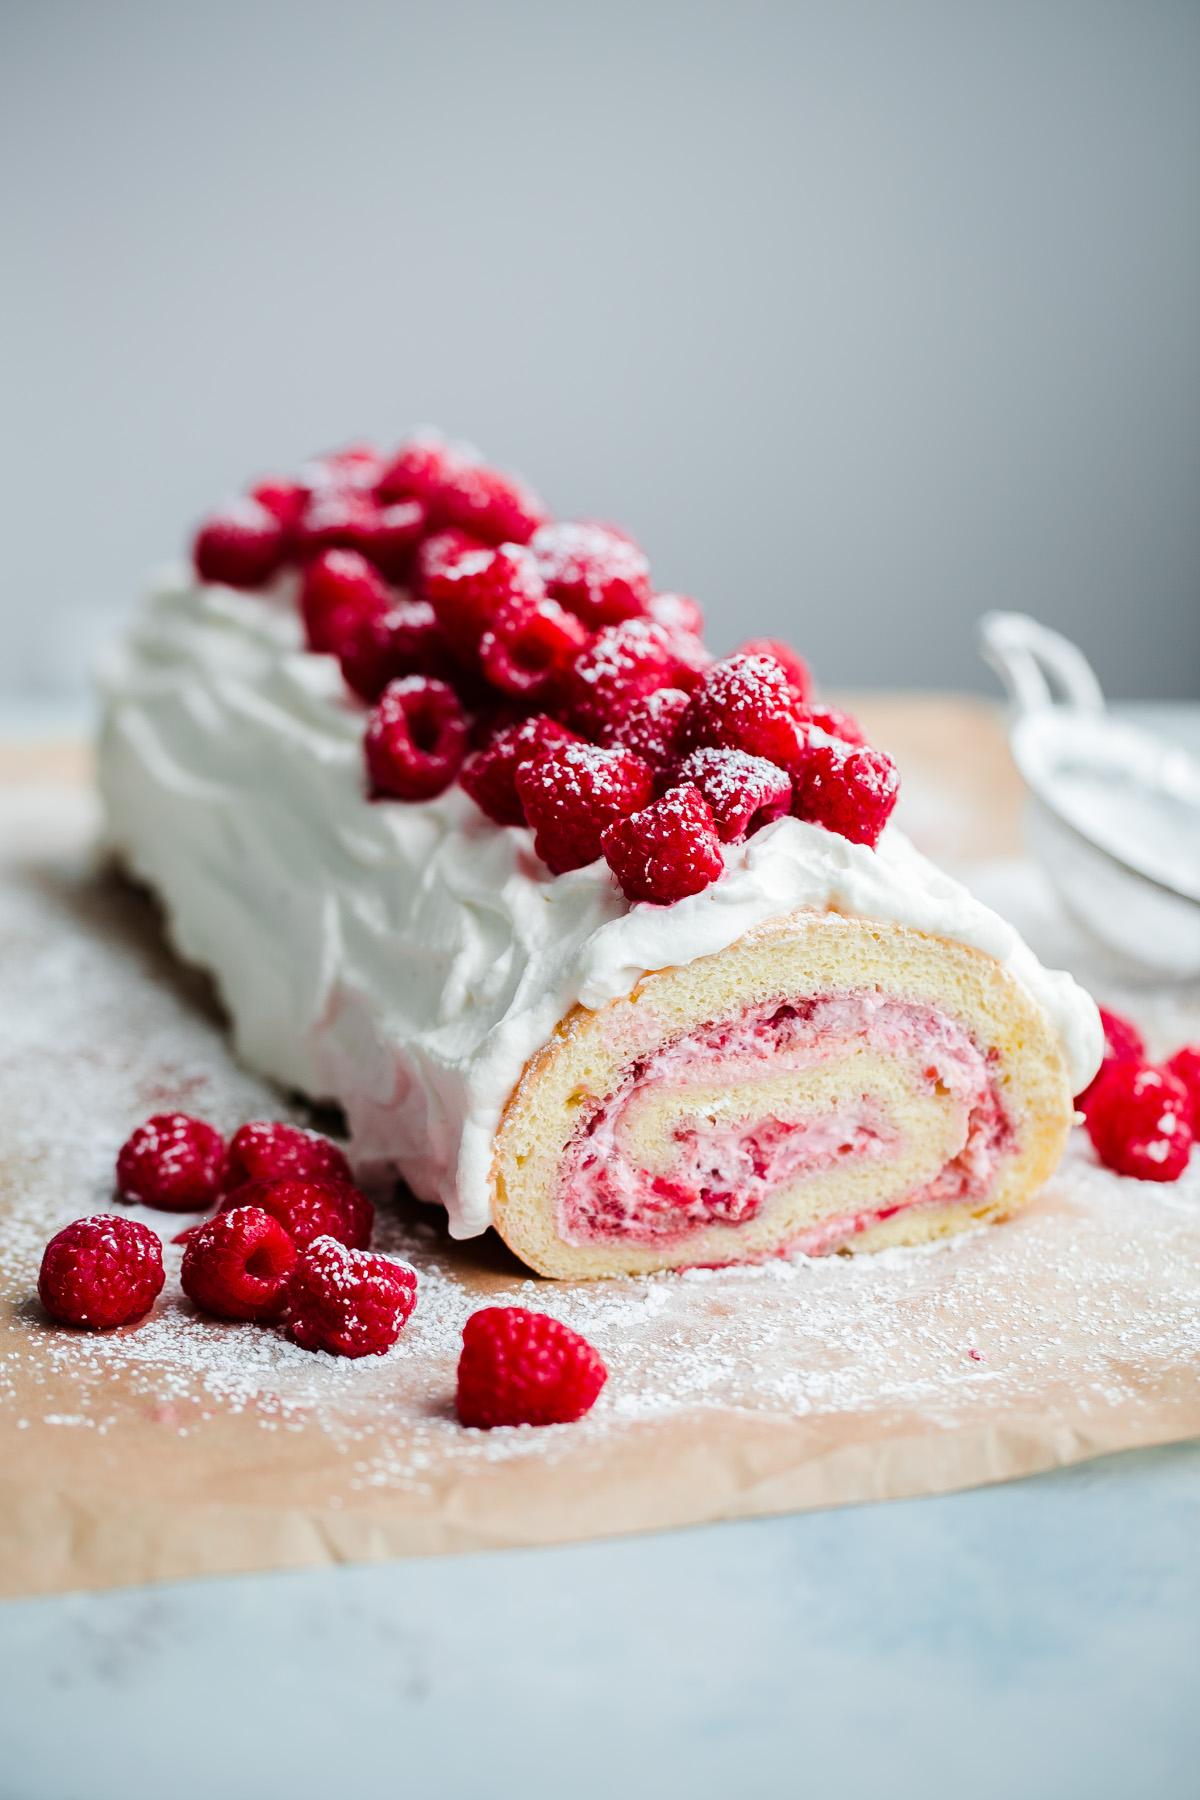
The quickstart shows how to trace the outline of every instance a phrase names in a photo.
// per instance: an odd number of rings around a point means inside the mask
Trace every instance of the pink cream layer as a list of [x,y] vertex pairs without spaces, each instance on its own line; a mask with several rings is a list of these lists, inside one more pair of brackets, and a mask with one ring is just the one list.
[[650,1174],[633,1160],[628,1142],[630,1110],[653,1090],[732,1088],[787,1072],[835,1064],[862,1046],[905,1063],[915,1091],[940,1092],[961,1120],[961,1146],[934,1180],[878,1210],[821,1220],[790,1246],[818,1256],[904,1208],[983,1198],[1013,1137],[984,1054],[957,1020],[937,1008],[895,1000],[870,992],[831,996],[780,1006],[774,1003],[686,1036],[631,1067],[622,1087],[587,1116],[565,1154],[557,1195],[558,1234],[570,1244],[631,1242],[664,1249],[711,1225],[741,1226],[755,1218],[774,1194],[803,1177],[846,1162],[891,1161],[904,1141],[880,1100],[869,1092],[833,1113],[809,1118],[759,1116],[730,1125],[691,1120],[677,1131],[669,1173]]

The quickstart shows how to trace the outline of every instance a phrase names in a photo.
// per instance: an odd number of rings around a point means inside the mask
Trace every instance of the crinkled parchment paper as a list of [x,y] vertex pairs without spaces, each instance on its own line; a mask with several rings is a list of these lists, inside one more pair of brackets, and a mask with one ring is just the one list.
[[[237,1066],[205,982],[171,960],[149,902],[98,867],[90,851],[95,803],[59,756],[0,791],[0,1593],[29,1593],[213,1572],[553,1541],[959,1488],[1200,1432],[1200,1156],[1174,1187],[1126,1182],[1099,1168],[1080,1132],[1055,1178],[1022,1217],[936,1248],[571,1286],[531,1278],[495,1238],[452,1244],[435,1210],[381,1193],[378,1247],[410,1258],[422,1275],[418,1309],[391,1354],[356,1362],[302,1352],[276,1330],[220,1323],[197,1314],[178,1290],[179,1248],[166,1246],[167,1287],[147,1321],[103,1336],[55,1327],[34,1298],[44,1241],[71,1218],[107,1208],[128,1210],[168,1237],[191,1219],[121,1208],[110,1192],[115,1149],[150,1111],[181,1106],[231,1130],[248,1117],[310,1117],[300,1105]],[[605,1356],[611,1376],[593,1413],[575,1426],[478,1432],[459,1427],[451,1403],[461,1323],[478,1304],[511,1302],[547,1310],[583,1332]],[[983,894],[1145,1023],[1158,1053],[1200,1033],[1200,994],[1121,990],[1093,966],[1026,866],[1012,861],[980,873]],[[949,832],[956,798],[919,789],[911,810]]]

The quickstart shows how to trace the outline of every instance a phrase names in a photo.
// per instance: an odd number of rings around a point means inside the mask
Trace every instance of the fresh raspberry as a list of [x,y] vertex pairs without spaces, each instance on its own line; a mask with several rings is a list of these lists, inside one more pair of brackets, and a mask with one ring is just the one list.
[[651,590],[648,559],[637,545],[613,529],[597,523],[562,522],[542,525],[529,540],[549,595],[582,621],[590,631],[647,613]]
[[448,647],[432,606],[426,601],[399,600],[383,612],[358,616],[341,638],[338,652],[343,675],[350,688],[363,699],[374,703],[390,680],[417,673],[450,681],[454,672]]
[[680,766],[674,780],[698,788],[710,807],[719,838],[725,843],[738,842],[790,811],[792,800],[792,780],[787,773],[765,759],[751,756],[742,751],[707,748],[693,752]]
[[219,1213],[187,1236],[180,1276],[183,1291],[197,1306],[219,1317],[241,1320],[269,1321],[281,1317],[287,1307],[289,1278],[297,1260],[297,1247],[279,1222],[258,1206],[243,1206]]
[[427,561],[422,570],[426,580],[426,591],[453,652],[467,668],[478,668],[481,637],[507,612],[516,616],[525,611],[532,611],[546,596],[535,560],[524,547],[506,543],[495,550],[462,548],[457,554],[452,551],[430,571]]
[[1128,1062],[1140,1063],[1146,1061],[1146,1048],[1141,1032],[1130,1020],[1101,1007],[1099,1012],[1104,1034],[1104,1057],[1100,1068],[1090,1085],[1074,1099],[1077,1109],[1088,1114],[1104,1080],[1113,1068]]
[[897,801],[900,778],[890,758],[882,751],[866,748],[850,748],[835,741],[810,747],[795,775],[793,813],[802,820],[815,823],[854,842],[874,847]]
[[668,687],[658,689],[632,702],[622,716],[605,728],[604,737],[606,747],[618,746],[629,750],[640,757],[651,769],[660,788],[670,785],[669,775],[681,758],[680,729],[689,704],[689,695],[683,689]]
[[431,503],[432,514],[438,521],[458,527],[491,544],[527,544],[535,532],[548,518],[548,510],[538,496],[518,478],[489,467],[467,464],[454,471],[438,490]]
[[339,654],[344,643],[351,642],[364,621],[388,611],[393,597],[380,571],[357,550],[329,549],[316,556],[305,570],[300,602],[308,647],[313,652]]
[[[544,716],[535,704],[514,699],[502,700],[497,692],[487,688],[487,697],[475,712],[470,725],[470,745],[472,752],[481,752],[489,748],[496,738],[509,729],[527,722],[530,718]],[[568,733],[568,740],[573,742],[575,734]]]
[[386,504],[410,496],[430,503],[465,464],[465,455],[434,432],[416,433],[404,442],[382,471],[376,489],[379,499]]
[[572,732],[547,715],[539,714],[499,731],[485,750],[461,772],[460,784],[489,818],[499,825],[525,825],[525,813],[515,785],[517,770],[554,747],[579,741]]
[[1128,1061],[1113,1065],[1091,1104],[1086,1127],[1103,1164],[1121,1174],[1160,1182],[1175,1181],[1186,1169],[1193,1140],[1194,1113],[1191,1097],[1183,1082],[1173,1073],[1145,1063]]
[[154,1231],[138,1222],[110,1214],[77,1219],[49,1241],[43,1254],[38,1281],[38,1295],[47,1312],[65,1324],[109,1330],[141,1317],[149,1310],[165,1283],[161,1242]]
[[850,715],[839,709],[820,707],[809,711],[809,722],[833,737],[854,747],[868,747],[869,741],[861,725]]
[[499,691],[533,700],[550,695],[561,676],[588,642],[588,633],[582,622],[551,599],[501,607],[479,641],[479,660],[483,674]]
[[447,529],[432,534],[421,542],[414,560],[412,575],[413,590],[418,596],[437,603],[440,599],[453,596],[454,586],[462,574],[488,566],[492,548],[462,531]]
[[463,761],[467,743],[467,725],[459,699],[448,683],[416,674],[389,683],[369,717],[363,748],[373,796],[414,801],[428,799],[440,794],[452,782]]
[[287,531],[273,512],[253,498],[246,497],[232,501],[204,521],[194,539],[192,556],[196,574],[202,582],[219,583],[239,589],[254,589],[267,581],[281,565],[288,547]]
[[372,495],[359,487],[317,489],[310,497],[296,532],[299,553],[307,557],[331,548],[345,548],[358,551],[389,577],[397,580],[405,574],[428,522],[424,503],[414,497],[381,507]]
[[153,1115],[133,1132],[120,1149],[116,1165],[117,1188],[124,1199],[168,1211],[202,1211],[213,1203],[223,1188],[228,1153],[222,1135],[206,1122],[178,1112]]
[[262,479],[250,489],[250,497],[268,510],[283,527],[290,547],[308,502],[309,490],[305,485],[289,477],[273,476]]
[[657,689],[673,685],[678,662],[667,633],[649,620],[633,619],[601,630],[590,645],[577,657],[566,679],[566,721],[588,738],[598,739],[616,728],[632,703]]
[[804,746],[795,697],[787,671],[773,656],[736,654],[710,666],[694,691],[681,733],[687,750],[710,747],[742,750],[751,755],[763,757],[781,767],[790,769],[800,760]]
[[242,1207],[254,1207],[266,1212],[280,1224],[299,1249],[305,1249],[316,1237],[328,1235],[355,1249],[368,1248],[374,1226],[374,1207],[370,1200],[351,1184],[343,1180],[306,1177],[249,1180],[224,1197],[219,1211],[226,1212]]
[[338,1145],[320,1134],[286,1122],[274,1121],[252,1121],[239,1128],[230,1141],[225,1183],[227,1193],[249,1181],[301,1178],[353,1183],[353,1173],[345,1155]]
[[783,669],[800,702],[806,704],[810,701],[813,686],[811,672],[805,659],[786,642],[769,638],[752,638],[739,645],[737,655],[765,656],[777,662]]
[[590,744],[578,743],[551,750],[517,768],[514,783],[528,823],[534,828],[536,853],[555,875],[593,863],[601,853],[601,837],[608,825],[645,807],[653,796],[653,776],[645,762],[623,749],[606,750]]
[[673,592],[653,593],[648,603],[649,616],[665,628],[672,637],[686,636],[702,639],[705,627],[704,614],[698,602],[690,596]]
[[669,637],[675,664],[672,679],[674,685],[692,694],[716,661],[701,638],[688,633],[674,633]]
[[417,1304],[417,1273],[408,1265],[346,1246],[330,1235],[316,1238],[297,1261],[289,1287],[289,1329],[297,1344],[306,1349],[355,1358],[387,1352]]
[[457,1412],[463,1426],[486,1428],[504,1425],[544,1425],[576,1421],[593,1406],[607,1378],[607,1368],[596,1351],[583,1337],[550,1316],[518,1307],[488,1307],[471,1315],[465,1324],[457,1380]]
[[385,468],[385,460],[376,447],[366,442],[360,442],[336,451],[325,453],[310,460],[301,471],[301,477],[309,492],[331,488],[344,490],[351,487],[369,491],[377,487]]
[[602,852],[628,899],[667,905],[705,889],[724,872],[724,862],[712,812],[701,791],[694,785],[673,786],[662,798],[630,817],[618,820],[603,833]]
[[1165,1067],[1187,1090],[1193,1105],[1194,1128],[1200,1124],[1200,1045],[1190,1045],[1184,1047],[1168,1060]]

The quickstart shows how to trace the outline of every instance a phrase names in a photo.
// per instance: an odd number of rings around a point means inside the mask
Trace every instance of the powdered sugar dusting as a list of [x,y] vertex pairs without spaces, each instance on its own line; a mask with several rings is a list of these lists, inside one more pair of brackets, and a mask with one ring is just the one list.
[[[224,1414],[251,1414],[264,1433],[320,1433],[345,1455],[342,1495],[377,1487],[425,1492],[453,1464],[567,1456],[581,1446],[614,1446],[646,1421],[682,1414],[749,1413],[778,1420],[858,1415],[867,1423],[913,1413],[947,1428],[1038,1411],[1079,1419],[1132,1403],[1174,1404],[1200,1354],[1200,1155],[1178,1185],[1134,1184],[1101,1170],[1078,1132],[1058,1175],[1025,1216],[936,1248],[573,1285],[529,1278],[498,1246],[451,1243],[436,1211],[380,1195],[376,1250],[415,1266],[421,1283],[415,1312],[389,1354],[352,1361],[300,1349],[279,1330],[204,1319],[179,1293],[180,1249],[166,1242],[167,1288],[144,1323],[104,1335],[52,1328],[32,1298],[43,1244],[71,1218],[111,1209],[145,1221],[167,1240],[192,1218],[124,1207],[112,1197],[113,1158],[128,1130],[152,1111],[184,1107],[230,1132],[248,1118],[308,1118],[303,1109],[238,1067],[199,983],[170,962],[147,904],[74,853],[79,821],[64,809],[62,839],[8,864],[0,881],[0,1141],[6,1213],[0,1239],[0,1283],[9,1300],[0,1322],[0,1404],[29,1428],[119,1435],[132,1409],[183,1434],[206,1433]],[[520,1304],[551,1314],[582,1333],[604,1357],[611,1375],[594,1411],[576,1425],[465,1432],[453,1416],[454,1374],[464,1320],[483,1304]],[[1139,1015],[1152,1036],[1200,1037],[1200,1005],[1178,995],[1140,998]]]

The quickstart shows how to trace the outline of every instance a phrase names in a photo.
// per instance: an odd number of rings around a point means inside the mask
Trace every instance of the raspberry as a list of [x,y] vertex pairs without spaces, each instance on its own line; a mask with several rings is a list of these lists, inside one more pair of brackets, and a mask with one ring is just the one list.
[[328,1235],[355,1249],[368,1248],[374,1225],[374,1206],[364,1194],[344,1180],[307,1177],[283,1177],[247,1181],[225,1197],[219,1210],[224,1213],[240,1207],[255,1207],[269,1214],[282,1226],[299,1250],[307,1247],[316,1237]]
[[544,587],[532,556],[521,546],[506,544],[495,550],[463,548],[426,576],[426,591],[454,654],[470,669],[478,666],[481,637],[507,612],[532,611],[545,597]]
[[603,524],[562,522],[540,526],[529,542],[549,595],[592,630],[646,614],[651,592],[648,561],[639,547],[621,534]]
[[373,796],[415,801],[435,797],[452,782],[464,759],[467,741],[466,719],[454,690],[444,682],[417,674],[389,682],[369,718],[363,746]]
[[155,1232],[141,1223],[110,1214],[76,1220],[50,1240],[43,1254],[38,1281],[38,1295],[47,1312],[65,1324],[111,1330],[147,1313],[165,1283],[161,1244]]
[[333,487],[339,488],[356,487],[366,489],[374,488],[382,478],[385,466],[384,459],[372,444],[361,442],[346,447],[338,451],[325,453],[308,464],[303,472],[310,488]]
[[320,1134],[285,1122],[253,1121],[244,1125],[234,1134],[229,1147],[225,1187],[226,1193],[250,1181],[300,1178],[335,1181],[353,1185],[353,1173],[345,1155],[338,1145]]
[[313,1241],[296,1263],[289,1287],[289,1331],[301,1348],[354,1358],[383,1353],[391,1347],[417,1303],[417,1276],[411,1266],[345,1246],[329,1235]]
[[1088,1114],[1103,1082],[1114,1067],[1127,1062],[1139,1063],[1146,1060],[1145,1044],[1141,1033],[1131,1021],[1104,1008],[1098,1008],[1104,1033],[1104,1057],[1100,1068],[1090,1085],[1075,1100],[1077,1109]]
[[464,455],[443,440],[439,434],[428,432],[416,434],[404,442],[382,471],[376,489],[379,500],[389,502],[412,496],[430,502],[464,464]]
[[527,544],[534,533],[548,518],[548,512],[540,498],[519,479],[488,467],[467,464],[452,472],[433,497],[432,509],[437,520],[460,528],[491,544]]
[[1180,1049],[1164,1066],[1187,1090],[1193,1105],[1194,1128],[1200,1125],[1200,1045],[1190,1045]]
[[329,549],[316,556],[305,571],[300,602],[308,647],[313,652],[339,654],[343,644],[352,640],[364,621],[388,611],[392,597],[381,573],[358,550]]
[[850,748],[836,742],[812,746],[795,774],[793,813],[800,819],[820,825],[856,843],[874,847],[897,801],[900,780],[892,760],[883,752],[867,748]]
[[1112,1065],[1090,1107],[1086,1126],[1102,1163],[1120,1174],[1161,1182],[1177,1180],[1187,1166],[1193,1138],[1194,1111],[1188,1089],[1173,1073],[1142,1062],[1127,1061]]
[[287,1307],[288,1281],[297,1259],[297,1249],[287,1231],[269,1214],[257,1206],[243,1206],[219,1213],[187,1236],[180,1276],[183,1291],[197,1306],[221,1318],[267,1321],[281,1317]]
[[501,607],[479,642],[479,659],[483,674],[499,691],[536,700],[551,693],[561,675],[587,643],[587,630],[579,620],[551,599]]
[[413,589],[418,595],[434,602],[453,594],[455,584],[462,573],[487,566],[492,549],[462,530],[450,529],[434,533],[422,542],[415,557],[412,574]]
[[448,648],[432,607],[427,601],[400,600],[382,612],[357,617],[340,641],[338,654],[344,678],[353,691],[369,703],[376,701],[389,681],[411,674],[423,674],[446,680],[451,678],[452,668]]
[[752,656],[765,656],[777,662],[783,669],[800,702],[806,705],[812,694],[812,678],[808,663],[792,647],[783,641],[766,638],[754,638],[741,643],[736,654]]
[[697,787],[711,809],[717,833],[723,843],[738,842],[790,811],[792,800],[792,781],[788,774],[770,762],[739,751],[707,748],[693,752],[679,767],[674,780]]
[[404,575],[428,521],[424,503],[414,498],[381,507],[371,494],[360,488],[317,489],[311,496],[298,527],[297,538],[300,553],[307,556],[331,548],[347,548],[359,551],[384,573],[395,580]]
[[653,593],[648,603],[649,616],[665,628],[672,637],[687,636],[702,639],[705,627],[705,618],[699,603],[690,596],[672,592]]
[[462,1425],[487,1428],[503,1425],[543,1425],[576,1421],[592,1407],[608,1375],[601,1357],[583,1337],[551,1317],[518,1307],[488,1307],[471,1315],[465,1324],[457,1380],[457,1412]]
[[252,498],[240,498],[229,503],[204,521],[194,539],[192,555],[196,574],[201,581],[221,584],[242,589],[254,589],[267,581],[281,565],[287,549],[287,534],[278,517],[264,505]]
[[697,786],[673,786],[661,799],[632,816],[618,820],[603,833],[602,852],[628,900],[670,904],[707,887],[725,871],[720,842],[708,803]]
[[837,708],[816,708],[809,711],[809,721],[831,736],[854,747],[867,747],[869,741],[862,727],[852,716]]
[[250,497],[268,510],[283,525],[289,548],[309,499],[309,491],[303,484],[288,477],[267,477],[255,484],[250,490]]
[[651,770],[636,755],[621,749],[605,750],[590,744],[576,743],[548,751],[517,769],[514,782],[528,822],[534,828],[536,853],[556,875],[594,862],[601,853],[601,838],[608,825],[645,807],[654,794]]
[[633,701],[623,715],[606,728],[603,739],[607,747],[620,746],[639,756],[650,768],[660,788],[669,785],[668,775],[681,757],[680,733],[681,723],[689,703],[689,695],[680,688],[660,688]]
[[488,817],[499,825],[525,825],[525,813],[515,785],[516,771],[553,747],[579,741],[567,728],[545,714],[539,714],[499,731],[488,746],[460,775],[460,784]]
[[738,654],[713,664],[702,677],[693,694],[691,707],[683,722],[682,737],[687,750],[709,747],[741,750],[789,769],[800,760],[805,744],[797,719],[795,698],[787,672],[774,656]]
[[566,681],[566,706],[568,722],[584,735],[596,739],[613,730],[634,700],[658,689],[672,685],[678,662],[664,628],[647,620],[635,619],[601,630],[590,645],[576,659]]
[[117,1188],[124,1199],[167,1211],[201,1211],[215,1202],[224,1185],[227,1153],[224,1138],[210,1124],[182,1113],[155,1114],[134,1130],[119,1151],[116,1166]]

